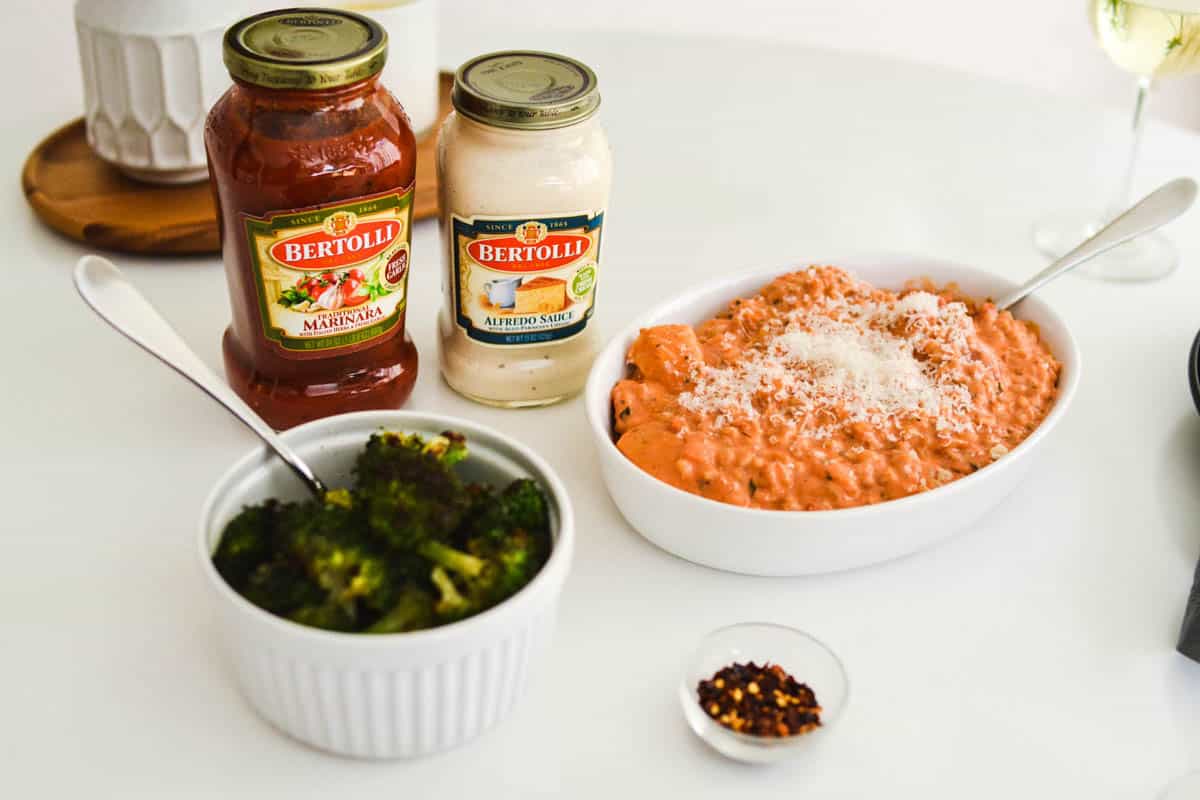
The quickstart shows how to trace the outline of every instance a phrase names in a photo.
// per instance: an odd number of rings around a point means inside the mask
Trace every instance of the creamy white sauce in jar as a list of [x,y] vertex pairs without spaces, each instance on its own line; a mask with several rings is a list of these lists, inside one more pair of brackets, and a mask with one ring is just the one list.
[[573,395],[582,388],[599,343],[593,319],[606,211],[611,181],[611,158],[607,140],[596,113],[600,102],[595,75],[585,65],[564,56],[515,50],[469,60],[455,75],[454,110],[443,124],[438,143],[444,302],[439,318],[439,362],[444,379],[458,392],[478,402],[507,407],[547,405]]

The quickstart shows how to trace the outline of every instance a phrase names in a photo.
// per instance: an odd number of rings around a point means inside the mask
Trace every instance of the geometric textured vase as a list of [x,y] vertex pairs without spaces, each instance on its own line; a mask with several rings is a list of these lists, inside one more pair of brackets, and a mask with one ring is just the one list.
[[178,183],[202,180],[207,176],[203,137],[206,113],[231,83],[222,61],[222,38],[225,28],[239,17],[259,10],[265,3],[238,0],[77,0],[75,14],[84,90],[87,139],[95,153],[133,177],[155,183]]

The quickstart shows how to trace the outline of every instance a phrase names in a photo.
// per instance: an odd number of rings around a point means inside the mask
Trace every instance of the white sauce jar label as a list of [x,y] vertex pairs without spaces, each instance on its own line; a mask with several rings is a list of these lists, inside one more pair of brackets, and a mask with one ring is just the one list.
[[603,210],[568,215],[465,218],[452,214],[452,288],[456,323],[471,339],[490,346],[519,347],[568,339],[582,332],[593,314],[603,219]]

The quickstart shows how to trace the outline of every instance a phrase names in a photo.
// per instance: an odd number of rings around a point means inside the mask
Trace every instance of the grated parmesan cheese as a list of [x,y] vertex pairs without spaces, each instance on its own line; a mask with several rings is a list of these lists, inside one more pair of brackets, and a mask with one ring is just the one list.
[[719,366],[701,365],[692,371],[693,390],[680,395],[679,404],[696,413],[711,413],[718,428],[737,418],[757,419],[759,406],[775,406],[768,423],[785,425],[815,438],[826,438],[841,424],[863,422],[883,428],[896,419],[918,417],[932,420],[939,432],[972,430],[968,415],[972,395],[948,367],[973,360],[968,340],[972,320],[962,302],[942,303],[937,295],[917,290],[887,303],[826,297],[819,306],[791,311],[784,326],[750,347],[738,363]]
[[896,314],[915,314],[923,316],[937,316],[939,309],[939,298],[930,292],[922,291],[916,291],[908,294],[895,303],[895,310]]

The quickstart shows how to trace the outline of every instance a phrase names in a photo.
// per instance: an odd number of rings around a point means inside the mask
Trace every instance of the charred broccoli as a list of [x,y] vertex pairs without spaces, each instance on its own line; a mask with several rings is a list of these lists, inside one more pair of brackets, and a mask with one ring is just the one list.
[[431,581],[440,595],[434,607],[439,618],[446,620],[453,620],[462,618],[483,609],[476,609],[473,603],[462,595],[448,573],[440,566],[435,566],[431,571]]
[[442,604],[436,608],[440,617],[447,618],[478,613],[496,605],[517,592],[534,577],[548,557],[550,540],[549,514],[544,496],[533,481],[517,480],[500,493],[493,493],[485,487],[475,487],[475,515],[465,523],[464,549],[484,566],[476,572],[455,574],[452,581],[466,603],[447,603],[444,589]]
[[451,547],[447,542],[469,510],[471,497],[452,467],[466,456],[465,440],[459,434],[445,433],[426,442],[414,434],[385,433],[371,438],[356,463],[355,471],[359,486],[358,491],[366,498],[368,523],[371,531],[392,547],[416,551],[426,558],[446,568],[465,575],[479,574],[484,565],[469,555]]
[[511,529],[501,534],[493,527],[486,536],[474,536],[467,544],[468,550],[485,565],[478,575],[459,577],[458,582],[469,603],[470,613],[477,613],[496,605],[517,592],[531,580],[545,562],[547,553],[538,534],[519,529]]
[[325,597],[319,586],[310,581],[298,565],[286,559],[277,559],[260,563],[249,575],[242,593],[251,602],[275,614],[287,615],[302,607],[317,605],[325,601]]
[[417,630],[430,627],[436,624],[433,609],[433,599],[429,593],[414,583],[402,586],[391,608],[364,630],[369,633],[394,633]]
[[527,479],[517,479],[497,495],[486,493],[477,502],[477,512],[471,523],[474,534],[500,539],[510,530],[519,529],[534,532],[549,529],[549,516],[546,498],[534,481]]
[[279,514],[279,504],[272,500],[260,506],[246,508],[226,526],[213,558],[214,565],[220,575],[231,585],[236,587],[246,582],[257,566],[270,558],[273,552],[273,538]]
[[327,601],[344,609],[353,617],[358,601],[378,608],[387,589],[387,567],[385,555],[362,537],[353,534],[361,519],[354,509],[327,503],[292,506],[278,538],[281,549],[305,570],[311,580],[325,592]]
[[367,521],[370,531],[392,547],[416,552],[433,562],[465,575],[479,574],[484,565],[469,554],[456,550],[443,540],[458,526],[467,509],[464,501],[456,497],[452,507],[435,496],[424,494],[418,486],[394,480],[374,486],[367,501]]
[[544,564],[550,551],[550,521],[546,498],[534,481],[517,480],[499,492],[483,484],[465,484],[453,467],[468,456],[464,437],[448,432],[427,440],[415,434],[383,433],[372,436],[355,463],[356,488],[329,491],[322,500],[284,504],[272,501],[245,509],[227,525],[212,560],[221,576],[249,601],[270,612],[303,624],[332,630],[389,633],[417,630],[455,621],[490,608],[526,586]]

